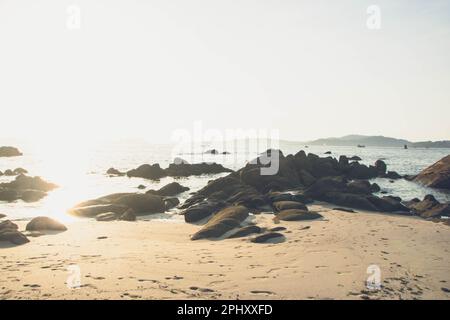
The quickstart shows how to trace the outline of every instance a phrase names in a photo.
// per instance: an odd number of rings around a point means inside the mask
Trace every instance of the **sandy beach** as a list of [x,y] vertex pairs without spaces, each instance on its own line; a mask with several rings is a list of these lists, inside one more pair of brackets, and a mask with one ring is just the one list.
[[[317,202],[309,207],[325,216],[322,220],[273,223],[273,214],[261,214],[250,217],[261,227],[284,227],[284,242],[260,244],[249,242],[250,237],[236,239],[191,241],[189,237],[199,229],[198,225],[185,223],[180,216],[165,221],[157,219],[158,215],[144,217],[135,222],[116,221],[100,222],[90,219],[79,219],[67,224],[68,231],[28,238],[32,241],[19,247],[2,242],[0,250],[0,299],[241,299],[449,299],[450,277],[448,270],[450,263],[450,228],[441,223],[435,223],[418,218],[360,211],[353,213],[333,210],[331,205]],[[380,267],[381,290],[369,290],[365,284],[369,276],[368,269],[372,264]],[[66,283],[71,276],[72,265],[79,266],[81,287],[69,288]],[[18,221],[20,229],[24,230],[25,222]]]

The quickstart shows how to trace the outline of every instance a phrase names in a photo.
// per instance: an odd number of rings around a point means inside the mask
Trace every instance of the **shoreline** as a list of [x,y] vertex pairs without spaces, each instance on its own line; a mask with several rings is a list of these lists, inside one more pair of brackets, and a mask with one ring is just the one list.
[[[253,216],[258,225],[266,227],[286,226],[284,242],[259,244],[250,242],[249,237],[216,241],[204,240],[191,241],[190,236],[199,230],[200,226],[184,222],[181,216],[161,222],[153,216],[142,217],[136,222],[115,221],[111,222],[100,222],[90,219],[78,219],[67,224],[68,231],[29,238],[31,242],[21,246],[9,246],[2,244],[0,255],[3,260],[0,291],[2,299],[232,299],[450,299],[450,294],[443,290],[450,287],[448,268],[450,264],[449,226],[417,218],[356,210],[355,214],[331,209],[333,205],[317,202],[308,207],[324,215],[322,220],[273,223],[273,215],[264,213]],[[372,265],[380,266],[382,290],[374,291],[366,289],[367,268]],[[66,283],[71,274],[67,268],[72,265],[80,266],[81,288],[69,289]],[[18,221],[20,230],[24,228],[26,222]]]

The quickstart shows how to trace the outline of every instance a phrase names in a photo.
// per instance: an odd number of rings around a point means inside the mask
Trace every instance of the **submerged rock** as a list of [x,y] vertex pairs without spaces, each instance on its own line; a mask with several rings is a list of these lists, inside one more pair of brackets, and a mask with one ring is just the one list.
[[43,216],[39,216],[41,217],[36,217],[31,220],[26,226],[26,230],[29,231],[41,231],[45,230],[58,231],[66,231],[67,227],[61,223],[51,218]]
[[450,155],[447,156],[425,169],[416,176],[412,181],[418,182],[426,186],[434,188],[450,189]]

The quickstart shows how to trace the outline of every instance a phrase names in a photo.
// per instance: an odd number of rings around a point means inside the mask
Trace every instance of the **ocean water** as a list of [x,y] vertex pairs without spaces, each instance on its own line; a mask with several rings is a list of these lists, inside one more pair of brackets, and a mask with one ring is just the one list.
[[[27,169],[30,175],[38,175],[48,181],[58,184],[59,188],[49,192],[48,196],[35,203],[25,203],[21,201],[10,203],[0,202],[0,213],[6,214],[11,219],[28,219],[40,215],[51,216],[63,221],[76,220],[65,212],[78,202],[116,192],[139,192],[137,186],[141,184],[147,187],[144,191],[159,188],[174,180],[192,189],[178,196],[182,203],[190,194],[206,185],[208,181],[227,174],[195,176],[183,178],[165,178],[155,181],[138,178],[118,177],[110,177],[105,174],[106,170],[111,167],[125,171],[146,163],[159,163],[164,169],[178,156],[192,163],[205,161],[218,163],[235,170],[240,168],[269,147],[279,147],[285,154],[294,153],[303,150],[325,157],[325,151],[331,151],[333,157],[357,155],[362,158],[362,163],[372,164],[378,159],[384,159],[389,169],[402,174],[415,174],[448,154],[449,149],[400,149],[396,148],[312,146],[306,148],[303,144],[291,142],[282,142],[278,145],[244,143],[228,142],[224,144],[207,144],[181,148],[172,144],[153,144],[143,141],[133,140],[87,146],[74,146],[68,143],[62,146],[19,143],[14,144],[3,141],[0,145],[15,145],[25,154],[20,157],[0,158],[0,171],[21,167]],[[392,183],[387,179],[373,179],[389,194],[396,195],[408,200],[415,197],[422,198],[427,194],[432,194],[441,201],[450,201],[450,193],[428,188],[403,180],[397,180]],[[226,155],[209,155],[202,152],[212,148],[231,153]],[[5,182],[14,178],[1,176],[0,182]]]

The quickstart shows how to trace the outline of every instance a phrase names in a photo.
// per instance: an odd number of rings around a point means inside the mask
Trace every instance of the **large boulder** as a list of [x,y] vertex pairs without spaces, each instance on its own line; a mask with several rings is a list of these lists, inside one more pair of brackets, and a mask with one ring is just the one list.
[[248,209],[243,206],[232,206],[221,210],[210,219],[207,224],[204,225],[201,230],[200,230],[191,237],[192,240],[196,240],[204,238],[215,238],[220,237],[229,231],[237,227],[248,217],[249,213]]
[[284,210],[279,212],[274,218],[275,221],[281,220],[286,221],[297,221],[312,220],[320,218],[323,216],[316,212],[302,210],[300,209],[287,209],[289,210]]
[[22,154],[17,148],[9,146],[1,146],[0,149],[0,157],[7,157],[22,156]]
[[67,227],[61,223],[51,218],[43,216],[39,216],[41,217],[36,217],[31,220],[26,226],[26,230],[29,231],[41,231],[45,230],[56,231],[63,231],[67,230]]
[[224,207],[226,203],[222,202],[203,201],[188,208],[181,213],[184,216],[185,222],[192,223],[199,221],[215,213]]
[[145,193],[149,194],[153,194],[161,196],[173,196],[178,194],[189,190],[189,188],[183,186],[176,182],[172,182],[164,186],[158,190],[150,190]]
[[18,230],[18,226],[14,223],[8,220],[0,222],[0,241],[8,241],[14,244],[19,245],[29,242],[28,238],[22,233]]
[[425,169],[417,175],[414,179],[414,181],[418,182],[432,188],[450,189],[450,155],[447,156]]
[[162,197],[154,195],[148,194],[139,194],[131,194],[125,195],[113,201],[113,204],[133,209],[136,215],[141,215],[157,213],[161,213],[165,211],[165,205]]

